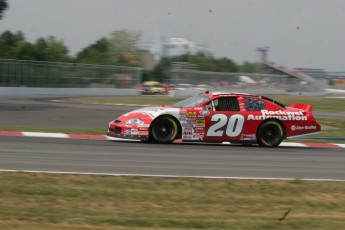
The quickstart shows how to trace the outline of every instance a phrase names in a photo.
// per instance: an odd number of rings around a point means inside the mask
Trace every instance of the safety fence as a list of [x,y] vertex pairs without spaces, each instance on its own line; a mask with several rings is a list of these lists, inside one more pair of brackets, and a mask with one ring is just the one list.
[[142,68],[104,65],[79,64],[75,63],[46,62],[23,60],[0,59],[0,87],[34,87],[57,88],[133,88],[140,84],[142,75]]
[[[142,79],[142,68],[104,65],[98,65],[71,63],[51,62],[44,62],[24,60],[0,59],[0,87],[29,87],[54,88],[137,88]],[[229,90],[234,91],[238,90],[263,89],[280,89],[289,92],[317,92],[324,91],[327,85],[327,81],[317,80],[310,82],[306,82],[296,78],[285,75],[275,74],[247,73],[233,73],[215,72],[199,71],[194,69],[172,68],[168,73],[168,77],[165,82],[172,84],[177,88],[184,88],[218,90]]]
[[240,89],[280,89],[285,90],[288,92],[315,92],[324,91],[327,85],[327,81],[323,80],[315,80],[312,82],[306,82],[299,79],[287,75],[252,73],[235,73],[213,72],[200,71],[192,69],[171,69],[168,74],[168,82],[178,88],[182,87],[191,88],[217,90],[230,90],[234,91]]

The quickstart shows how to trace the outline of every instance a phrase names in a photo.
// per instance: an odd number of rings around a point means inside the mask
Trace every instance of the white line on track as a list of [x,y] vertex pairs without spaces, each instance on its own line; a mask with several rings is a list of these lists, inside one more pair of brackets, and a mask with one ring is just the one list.
[[278,146],[287,147],[308,147],[306,144],[294,142],[283,142]]
[[79,172],[69,172],[49,171],[45,171],[23,170],[14,170],[0,169],[0,172],[11,172],[34,173],[43,173],[50,174],[73,175],[77,175],[100,176],[105,176],[128,177],[149,177],[172,178],[186,178],[209,179],[217,179],[240,180],[276,180],[291,181],[295,180],[310,181],[314,181],[335,182],[345,182],[345,179],[319,179],[297,178],[281,178],[249,177],[234,177],[200,176],[190,176],[168,175],[162,175],[140,174],[127,174],[105,173],[101,173]]
[[51,133],[35,132],[22,132],[23,134],[23,136],[32,137],[42,137],[59,138],[68,138],[70,137],[66,134],[62,133]]

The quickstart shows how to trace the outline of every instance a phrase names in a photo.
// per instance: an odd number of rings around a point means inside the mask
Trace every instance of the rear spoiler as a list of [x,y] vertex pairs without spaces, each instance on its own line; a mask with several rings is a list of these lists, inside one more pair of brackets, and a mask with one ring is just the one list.
[[312,112],[312,106],[308,104],[294,104],[287,106],[293,108],[301,109],[307,112]]

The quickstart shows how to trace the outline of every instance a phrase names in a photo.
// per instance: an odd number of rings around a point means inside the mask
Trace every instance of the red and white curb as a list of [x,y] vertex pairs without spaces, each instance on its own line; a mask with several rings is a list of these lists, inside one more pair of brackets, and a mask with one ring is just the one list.
[[55,133],[35,132],[30,132],[12,131],[0,131],[0,135],[3,136],[17,136],[36,137],[53,138],[57,138],[76,139],[86,139],[105,140],[114,140],[118,139],[116,138],[109,137],[105,135],[89,134],[75,134]]
[[[105,135],[89,134],[74,134],[56,133],[34,132],[9,131],[1,131],[0,129],[0,136],[18,136],[33,137],[54,138],[77,139],[81,139],[104,140],[117,140],[124,141],[124,139],[115,138],[113,137],[109,137]],[[327,143],[306,143],[288,142],[284,142],[279,145],[282,147],[304,147],[325,148],[345,148],[345,144]],[[181,143],[181,140],[177,140],[176,143]],[[231,144],[228,142],[223,142],[223,144]],[[132,140],[126,140],[129,141],[134,141]]]

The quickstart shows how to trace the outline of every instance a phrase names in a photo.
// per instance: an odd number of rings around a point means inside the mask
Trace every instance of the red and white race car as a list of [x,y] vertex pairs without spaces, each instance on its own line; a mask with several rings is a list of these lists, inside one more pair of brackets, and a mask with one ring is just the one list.
[[321,128],[312,114],[312,106],[308,104],[295,104],[287,106],[266,97],[247,94],[219,92],[212,93],[208,91],[199,95],[187,99],[170,106],[150,107],[146,107],[132,111],[121,116],[115,120],[109,123],[107,135],[112,137],[156,142],[161,143],[170,143],[177,139],[180,139],[185,142],[224,142],[239,143],[247,145],[252,144],[257,144],[264,147],[276,147],[286,138],[320,132]]

